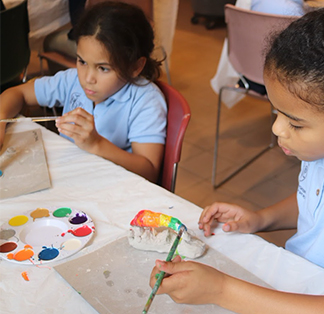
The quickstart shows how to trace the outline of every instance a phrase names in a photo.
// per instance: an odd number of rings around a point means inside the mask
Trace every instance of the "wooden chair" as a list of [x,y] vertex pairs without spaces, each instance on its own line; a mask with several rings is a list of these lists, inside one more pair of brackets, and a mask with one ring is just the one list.
[[[252,90],[245,78],[259,84],[264,85],[263,78],[263,66],[264,60],[263,51],[265,47],[266,41],[271,34],[282,30],[299,17],[269,14],[243,9],[230,4],[225,4],[225,20],[227,25],[228,47],[228,57],[234,69],[238,72],[242,82],[244,83],[244,87],[239,87],[238,84],[231,86],[225,85],[220,89],[218,101],[217,121],[212,176],[212,183],[214,187],[218,187],[234,176],[240,171],[259,157],[270,148],[274,146],[276,140],[271,131],[271,126],[274,120],[274,113],[271,105],[266,95],[261,95]],[[269,122],[270,135],[271,139],[269,144],[256,155],[233,171],[219,182],[216,182],[217,176],[217,164],[219,152],[219,142],[220,132],[221,112],[222,94],[225,90],[245,94],[261,100],[268,103],[270,107],[271,119]]]
[[183,141],[184,137],[191,115],[190,107],[184,97],[174,88],[165,82],[157,81],[156,83],[165,96],[168,108],[167,125],[167,131],[163,164],[159,181],[159,185],[174,193],[177,173],[178,164],[180,160]]
[[[40,52],[39,55],[41,70],[43,74],[42,60],[46,59],[51,70],[52,74],[60,70],[76,67],[76,45],[74,41],[68,39],[67,35],[71,28],[69,25],[66,27],[56,31],[45,37],[44,44],[44,52]],[[153,0],[116,0],[118,1],[136,5],[141,8],[149,20],[154,24],[153,7]],[[158,60],[163,60],[168,82],[171,86],[171,79],[168,62],[168,57],[164,48],[164,47],[157,42],[154,49],[153,54]],[[106,1],[108,0],[86,0],[86,7],[102,2]]]
[[11,86],[17,85],[26,82],[27,70],[30,58],[30,49],[28,40],[29,28],[29,24],[27,6],[27,0],[24,1],[15,6],[0,12],[1,49],[0,66],[0,73],[1,91]]

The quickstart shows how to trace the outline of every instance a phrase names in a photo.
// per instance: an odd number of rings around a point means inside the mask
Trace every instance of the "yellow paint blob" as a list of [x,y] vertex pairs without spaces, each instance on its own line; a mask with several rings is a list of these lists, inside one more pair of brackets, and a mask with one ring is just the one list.
[[28,217],[24,215],[20,215],[16,216],[10,219],[8,223],[10,224],[8,225],[15,226],[20,226],[24,224],[28,221]]

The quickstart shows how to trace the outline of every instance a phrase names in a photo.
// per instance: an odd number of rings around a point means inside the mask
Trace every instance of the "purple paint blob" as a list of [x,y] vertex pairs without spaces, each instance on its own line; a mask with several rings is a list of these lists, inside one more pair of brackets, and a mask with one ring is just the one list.
[[43,249],[38,255],[39,260],[51,260],[55,258],[59,255],[59,250],[55,248],[51,247],[49,248],[45,246],[43,246]]
[[88,218],[86,214],[82,212],[78,213],[75,213],[77,214],[73,217],[69,219],[69,222],[72,224],[81,224],[87,221],[88,219]]

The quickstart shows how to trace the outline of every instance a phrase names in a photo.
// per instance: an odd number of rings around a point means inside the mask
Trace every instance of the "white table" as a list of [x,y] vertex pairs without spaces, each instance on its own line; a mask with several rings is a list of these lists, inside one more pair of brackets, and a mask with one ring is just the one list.
[[[211,247],[228,257],[276,289],[301,293],[324,294],[324,269],[317,266],[285,250],[267,242],[255,235],[225,234],[220,227],[215,230],[215,236],[207,239],[197,227],[197,222],[201,209],[193,204],[106,160],[81,150],[75,145],[52,132],[32,122],[12,123],[7,132],[18,132],[36,128],[41,128],[52,185],[52,188],[34,193],[0,201],[0,223],[2,224],[14,216],[38,207],[50,207],[69,206],[83,210],[93,218],[97,230],[89,246],[65,260],[71,260],[91,252],[127,234],[130,221],[140,209],[147,209],[171,215],[181,220]],[[0,259],[0,313],[7,313],[97,313],[94,309],[63,280],[53,268],[39,268],[35,266],[23,265]],[[27,270],[30,281],[25,281],[20,274]],[[64,259],[56,263],[64,263]],[[47,266],[57,265],[53,263]]]

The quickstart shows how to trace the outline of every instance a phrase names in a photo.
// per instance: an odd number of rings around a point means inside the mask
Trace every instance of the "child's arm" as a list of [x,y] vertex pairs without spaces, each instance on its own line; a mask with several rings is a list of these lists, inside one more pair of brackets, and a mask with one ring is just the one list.
[[152,288],[156,282],[155,275],[162,270],[171,276],[164,278],[157,294],[162,294],[167,293],[176,303],[199,304],[216,304],[228,309],[237,313],[245,314],[288,314],[292,313],[297,314],[323,314],[324,304],[324,296],[315,296],[281,292],[257,286],[227,275],[209,266],[195,262],[187,261],[189,262],[181,261],[178,256],[173,262],[156,261],[156,265],[151,274],[150,284]]
[[[23,84],[8,89],[1,93],[0,98],[0,119],[3,119],[15,117],[21,110],[24,105],[34,105],[38,104],[37,101],[34,90],[34,81]],[[2,146],[4,138],[6,123],[0,123],[0,146]]]
[[248,210],[236,205],[216,202],[204,209],[199,220],[199,228],[204,230],[205,236],[209,236],[211,232],[210,228],[214,220],[225,224],[223,226],[223,230],[227,232],[230,231],[239,231],[243,233],[253,233],[261,231],[267,231],[285,229],[292,229],[297,227],[298,208],[296,194],[296,192],[282,201],[274,205],[258,211],[254,211]]
[[153,182],[157,182],[163,157],[164,149],[164,145],[151,143],[132,143],[132,153],[125,151],[98,134],[95,128],[94,119],[92,115],[91,115],[81,108],[77,108],[61,117],[56,122],[59,132],[68,136],[74,140],[76,145],[90,153],[95,154],[111,161],[123,167],[132,172],[136,173]]

